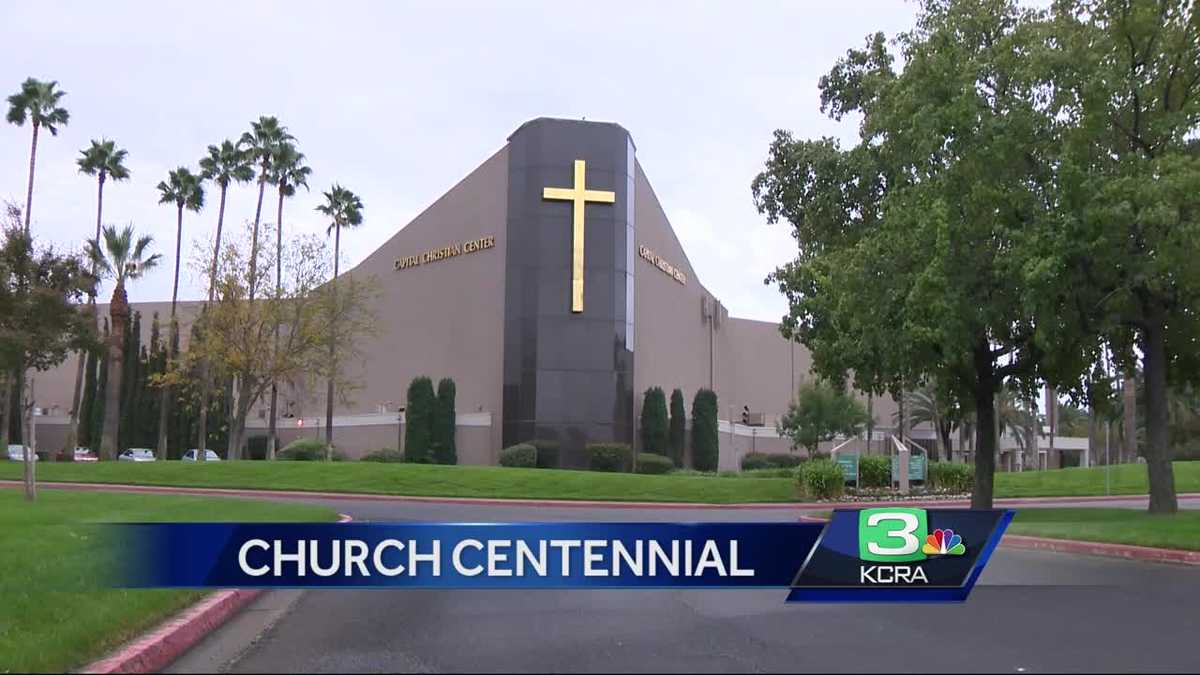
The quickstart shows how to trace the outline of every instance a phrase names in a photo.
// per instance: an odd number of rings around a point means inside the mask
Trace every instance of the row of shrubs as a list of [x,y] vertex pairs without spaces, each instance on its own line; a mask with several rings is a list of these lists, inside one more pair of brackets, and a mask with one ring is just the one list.
[[[810,461],[802,462],[796,470],[796,476],[800,489],[805,496],[817,499],[832,499],[843,495],[845,479],[842,467],[834,461],[827,459],[815,459]],[[928,464],[928,482],[930,487],[936,490],[957,493],[966,493],[972,491],[974,478],[974,467],[968,464],[945,462]],[[891,485],[890,457],[885,456],[866,456],[859,459],[859,488],[885,488]]]
[[[558,466],[558,445],[551,442],[535,442],[515,444],[501,451],[500,456],[500,466],[523,468],[553,468]],[[630,472],[634,464],[634,454],[629,444],[611,443],[594,443],[585,446],[589,469],[601,472]],[[672,459],[664,455],[652,453],[638,453],[636,464],[637,474],[664,474],[673,470],[676,465]]]

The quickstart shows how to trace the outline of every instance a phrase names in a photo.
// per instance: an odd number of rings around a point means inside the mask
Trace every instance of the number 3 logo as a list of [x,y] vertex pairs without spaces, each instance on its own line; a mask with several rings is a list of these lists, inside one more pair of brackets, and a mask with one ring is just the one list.
[[928,530],[925,509],[897,508],[862,509],[859,515],[859,557],[863,560],[879,562],[899,562],[925,560],[926,556],[921,549],[921,543],[926,538]]

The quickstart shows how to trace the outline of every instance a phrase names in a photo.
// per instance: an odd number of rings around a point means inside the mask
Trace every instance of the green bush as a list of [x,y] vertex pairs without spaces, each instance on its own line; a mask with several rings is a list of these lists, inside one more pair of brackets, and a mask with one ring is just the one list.
[[632,450],[629,445],[616,443],[595,443],[585,446],[589,460],[589,468],[594,471],[615,472],[630,472],[632,461]]
[[866,455],[859,458],[858,488],[886,488],[891,486],[891,462],[890,457],[881,455]]
[[403,463],[405,460],[404,454],[398,450],[393,448],[383,448],[371,451],[364,455],[360,461],[384,463]]
[[700,389],[695,395],[692,406],[692,457],[694,469],[705,471],[713,471],[717,469],[719,456],[718,423],[717,419],[718,405],[716,393],[708,389]]
[[683,466],[684,460],[684,452],[686,440],[686,416],[683,395],[680,389],[675,388],[672,393],[670,399],[669,412],[668,451],[671,458],[677,466]]
[[537,464],[537,450],[533,445],[526,443],[521,443],[509,447],[502,450],[500,454],[500,465],[506,467],[534,468]]
[[[325,461],[327,445],[322,441],[310,438],[301,438],[292,442],[276,453],[276,460],[293,461]],[[333,461],[344,461],[347,457],[335,448],[332,454]]]
[[431,453],[433,462],[438,464],[451,465],[457,464],[456,441],[455,437],[456,425],[456,416],[455,407],[456,389],[454,381],[448,378],[444,378],[439,382],[431,416]]
[[245,458],[249,460],[266,460],[268,436],[264,435],[257,435],[251,436],[246,440]]
[[528,443],[535,447],[537,456],[536,463],[537,468],[559,468],[559,445],[558,441],[552,440],[533,440]]
[[432,446],[432,426],[435,397],[431,380],[425,376],[420,376],[413,379],[408,387],[405,417],[405,460],[410,463],[429,463],[433,461]]
[[841,466],[834,461],[823,459],[818,459],[802,463],[796,473],[801,491],[808,497],[818,499],[831,499],[841,496],[844,490],[844,475]]
[[648,453],[639,453],[637,456],[637,473],[642,474],[664,474],[673,470],[675,465],[671,458],[663,455]]
[[974,483],[974,467],[970,464],[946,462],[933,462],[928,464],[928,478],[931,485],[934,489],[950,491],[956,493],[966,493],[972,491]]
[[641,452],[653,454],[663,454],[667,451],[668,435],[668,419],[665,395],[662,389],[658,387],[651,387],[645,392],[641,415]]
[[752,452],[744,456],[741,461],[741,470],[780,469],[796,468],[804,459],[799,455],[788,453],[768,453]]

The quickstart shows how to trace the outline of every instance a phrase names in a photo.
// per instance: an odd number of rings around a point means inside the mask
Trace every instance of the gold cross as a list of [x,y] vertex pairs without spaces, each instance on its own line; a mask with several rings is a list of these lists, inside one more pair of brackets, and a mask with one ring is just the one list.
[[561,200],[573,202],[573,253],[572,276],[572,313],[579,313],[583,311],[584,277],[584,260],[585,206],[586,202],[615,203],[615,191],[586,190],[586,164],[584,160],[574,160],[574,188],[544,187],[543,198],[547,200]]

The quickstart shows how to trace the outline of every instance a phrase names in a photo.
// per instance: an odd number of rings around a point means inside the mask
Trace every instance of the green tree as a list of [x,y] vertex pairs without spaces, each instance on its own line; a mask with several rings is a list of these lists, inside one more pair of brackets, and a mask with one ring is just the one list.
[[32,208],[32,198],[39,131],[42,127],[50,132],[52,136],[56,136],[60,126],[65,126],[69,120],[69,112],[58,104],[66,93],[57,88],[57,81],[44,82],[31,77],[22,82],[20,91],[8,97],[9,108],[6,117],[7,121],[21,127],[28,121],[32,128],[32,136],[27,187],[27,199],[24,212],[24,228],[28,232],[30,228]]
[[[312,170],[304,164],[304,154],[299,152],[293,143],[286,142],[279,145],[271,164],[273,173],[271,180],[277,187],[278,197],[276,228],[276,294],[282,293],[282,271],[283,211],[284,199],[295,195],[298,187],[308,189],[307,180]],[[267,448],[267,460],[274,459],[277,443],[277,415],[278,391],[276,382],[272,382],[270,394]],[[276,327],[273,339],[273,349],[279,349],[279,327]]]
[[[915,390],[906,391],[903,397],[904,407],[907,411],[906,423],[910,428],[920,424],[929,424],[937,432],[938,446],[948,461],[952,456],[951,434],[958,424],[961,413],[955,401],[932,385],[924,385]],[[939,462],[938,452],[934,452],[930,459]],[[899,410],[893,419],[898,420]]]
[[116,282],[110,303],[111,330],[108,342],[106,387],[104,393],[104,416],[98,455],[103,460],[114,460],[119,450],[120,394],[122,390],[123,350],[125,339],[125,326],[130,314],[126,286],[157,266],[161,258],[160,254],[147,255],[154,238],[147,236],[135,237],[132,224],[118,230],[113,226],[104,226],[102,233],[103,240],[89,240],[87,249],[90,261],[101,274],[114,277]]
[[708,389],[699,389],[694,397],[691,411],[692,419],[692,461],[694,469],[702,471],[714,471],[718,468],[719,458],[718,417],[718,405],[716,393]]
[[[1047,232],[1058,226],[1052,217],[1051,115],[1036,105],[1042,92],[1024,57],[1039,40],[1038,13],[1007,0],[925,1],[914,29],[897,37],[904,68],[898,72],[883,34],[872,35],[863,49],[850,50],[820,82],[822,110],[836,119],[861,115],[858,143],[844,151],[835,140],[797,141],[787,132],[777,131],[765,168],[752,185],[757,206],[770,222],[787,219],[799,244],[799,256],[770,275],[789,301],[790,310],[781,327],[786,337],[796,336],[812,351],[816,372],[837,383],[852,373],[856,389],[874,394],[900,390],[900,383],[933,379],[977,415],[974,508],[991,507],[995,466],[994,397],[1006,381],[1028,388],[1043,368],[1066,372],[1080,365],[1073,341],[1083,329],[1061,307],[1041,308],[1057,320],[1042,322],[1028,300],[1029,265]],[[1043,284],[1059,270],[1038,268]]]
[[794,400],[789,404],[789,408],[778,424],[779,433],[791,439],[793,447],[806,447],[810,457],[816,455],[820,442],[832,440],[838,436],[852,436],[861,432],[868,420],[868,414],[862,403],[844,390],[822,381],[801,384]]
[[[160,182],[157,186],[160,194],[159,204],[174,204],[177,209],[177,234],[172,296],[170,314],[170,333],[173,341],[178,332],[178,325],[176,313],[180,270],[183,215],[185,209],[198,213],[204,206],[204,193],[201,176],[194,174],[185,167],[180,167],[169,172],[168,180]],[[168,434],[169,387],[160,387],[157,445],[157,455],[159,460],[165,460],[167,456]],[[196,461],[204,461],[203,453],[198,453]],[[177,354],[170,354],[169,358],[175,358]]]
[[408,388],[405,416],[405,461],[411,463],[431,463],[434,459],[431,451],[433,422],[433,410],[435,397],[431,379],[424,375],[413,379]]
[[59,255],[52,249],[36,250],[31,235],[20,227],[6,230],[0,252],[0,371],[19,373],[16,406],[23,419],[23,442],[27,447],[24,464],[26,500],[36,499],[32,452],[36,451],[29,429],[34,401],[27,395],[31,386],[26,375],[29,370],[45,371],[63,362],[71,352],[88,347],[94,339],[94,330],[86,316],[77,311],[76,302],[83,298],[94,281],[79,257]]
[[448,378],[444,378],[439,381],[435,403],[432,416],[431,433],[432,456],[435,463],[453,465],[457,463],[456,441],[455,437],[456,425],[456,414],[455,407],[456,389],[454,381]]
[[1125,0],[1089,0],[1054,4],[1046,41],[1044,90],[1054,93],[1048,109],[1062,124],[1061,193],[1057,198],[1064,208],[1064,226],[1044,245],[1043,267],[1066,267],[1077,274],[1069,286],[1127,373],[1134,369],[1137,354],[1145,380],[1146,458],[1151,513],[1174,513],[1178,507],[1169,444],[1168,388],[1200,379],[1200,273],[1194,259],[1200,244],[1200,110],[1200,7],[1191,1],[1129,2]]
[[640,421],[642,446],[640,452],[656,454],[666,454],[668,439],[668,423],[666,401],[663,390],[659,387],[651,387],[645,391]]
[[[200,159],[199,164],[202,178],[216,183],[220,190],[217,224],[211,262],[208,269],[208,285],[207,304],[214,302],[215,286],[218,275],[219,258],[222,247],[223,225],[227,192],[231,183],[247,183],[255,177],[250,155],[230,140],[225,140],[219,145],[208,145],[206,156]],[[197,405],[198,417],[197,444],[200,451],[196,455],[201,462],[205,458],[209,436],[208,413],[213,407],[207,402],[212,393],[211,364],[201,363],[200,368],[200,399]]]
[[686,416],[683,395],[680,389],[676,388],[672,392],[670,400],[670,417],[669,444],[670,456],[677,467],[682,467],[684,462],[684,450],[686,442]]
[[[335,183],[330,190],[324,193],[325,203],[316,207],[317,211],[331,220],[326,233],[334,233],[335,239],[333,260],[334,266],[332,288],[336,293],[340,268],[340,236],[342,228],[351,228],[359,226],[363,221],[363,203],[354,193]],[[331,446],[333,442],[332,422],[335,392],[333,377],[327,381],[326,406],[326,443]],[[329,329],[330,333],[330,369],[336,368],[336,362],[333,358],[333,345],[339,341],[337,335],[339,328],[336,321],[331,318]]]
[[[108,178],[117,181],[129,179],[130,173],[124,162],[127,157],[127,151],[116,147],[114,141],[103,139],[99,141],[92,139],[90,147],[81,151],[77,163],[80,173],[97,177],[97,205],[95,238],[99,239],[101,233],[104,187]],[[74,457],[73,449],[79,442],[77,428],[82,427],[81,420],[86,420],[87,416],[81,416],[81,394],[88,360],[93,358],[90,350],[79,354],[70,415],[71,419],[62,449],[61,458],[66,461],[72,461]],[[94,290],[88,294],[87,312],[94,324],[96,320],[95,306],[96,294]],[[92,270],[93,277],[97,271]]]

